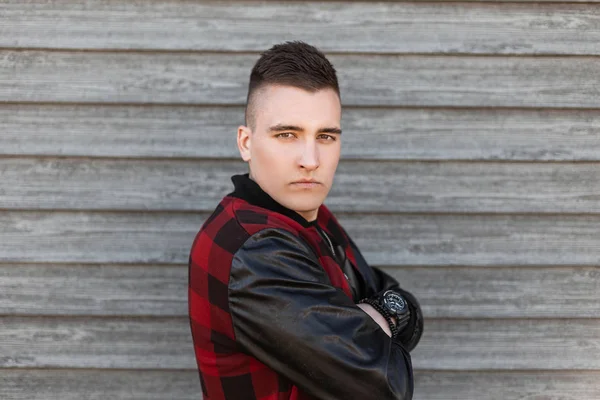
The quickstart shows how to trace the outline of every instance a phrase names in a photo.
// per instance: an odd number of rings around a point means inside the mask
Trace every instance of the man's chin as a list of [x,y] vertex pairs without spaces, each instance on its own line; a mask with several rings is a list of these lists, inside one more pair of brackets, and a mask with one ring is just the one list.
[[314,207],[313,205],[307,206],[309,205],[303,205],[299,207],[293,207],[295,208],[287,207],[301,214],[310,214],[310,213],[315,211],[316,210],[320,207],[322,203],[315,203]]
[[322,205],[324,201],[326,196],[323,196],[323,193],[318,193],[320,194],[298,191],[292,191],[287,193],[284,199],[280,203],[285,207],[299,213],[309,213],[317,209]]

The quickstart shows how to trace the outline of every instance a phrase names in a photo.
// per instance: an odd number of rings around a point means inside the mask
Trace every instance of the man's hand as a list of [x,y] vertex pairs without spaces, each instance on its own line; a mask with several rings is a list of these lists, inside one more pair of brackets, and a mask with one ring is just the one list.
[[360,308],[372,318],[384,331],[391,338],[391,331],[388,323],[385,318],[370,305],[365,303],[361,303],[356,305]]

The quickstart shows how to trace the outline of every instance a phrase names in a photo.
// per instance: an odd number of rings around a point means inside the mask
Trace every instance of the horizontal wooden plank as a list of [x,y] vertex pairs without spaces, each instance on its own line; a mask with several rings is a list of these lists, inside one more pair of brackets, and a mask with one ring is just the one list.
[[403,287],[415,294],[419,301],[425,316],[431,318],[576,318],[600,316],[600,267],[588,267],[542,268],[538,267],[498,268],[400,268],[386,267],[385,270],[397,279]]
[[334,2],[193,2],[182,0],[163,2],[96,1],[91,4],[82,0],[67,3],[59,1],[27,2],[9,0],[0,7],[0,47],[95,49],[131,49],[261,51],[280,41],[283,33],[286,40],[304,40],[326,51],[337,52],[545,54],[599,54],[600,22],[598,7],[587,4],[501,4],[405,2],[398,3],[348,2],[341,8]]
[[598,384],[600,377],[598,372],[577,371],[555,372],[546,371],[542,372],[530,372],[526,371],[508,372],[492,371],[488,373],[466,372],[449,372],[415,371],[415,385],[414,400],[523,400],[527,399],[536,400],[570,400],[574,399],[589,400],[596,400],[600,392]]
[[244,124],[244,107],[234,107],[141,106],[71,105],[52,105],[0,104],[0,154],[11,155],[25,154],[36,155],[136,157],[239,157],[236,142],[236,130],[238,125]]
[[[347,162],[338,165],[335,182],[325,202],[334,210],[348,212],[368,212],[375,209],[381,212],[399,212],[530,213],[600,213],[600,163],[549,163],[395,162]],[[178,210],[211,211],[222,198],[233,190],[231,175],[247,172],[248,166],[242,161],[205,160],[201,161],[175,160],[129,160],[38,158],[0,158],[0,209],[81,209]]]
[[195,400],[202,399],[201,387],[197,371],[185,371],[123,370],[80,370],[58,369],[48,370],[26,369],[3,369],[0,373],[0,398],[14,400],[96,400],[111,399],[144,400]]
[[[598,108],[600,104],[600,72],[594,57],[508,57],[393,55],[339,55],[329,57],[339,72],[342,100],[345,105],[398,106],[432,106]],[[245,104],[249,74],[257,58],[255,54],[217,54],[97,52],[29,51],[2,50],[0,54],[0,70],[5,77],[0,83],[0,102],[155,103],[186,104]]]
[[195,369],[194,349],[188,318],[109,318],[17,317],[0,317],[0,346],[0,368],[30,367],[39,368],[98,368],[163,369]]
[[0,212],[0,224],[3,228],[0,232],[0,261],[35,262],[161,263],[187,263],[191,246],[195,235],[209,214],[173,213],[158,213],[70,212]]
[[556,320],[430,320],[426,322],[422,341],[412,353],[414,365],[418,368],[447,370],[506,369],[548,369],[552,370],[589,369],[597,370],[600,365],[600,323],[597,319],[583,320],[572,319]]
[[[421,265],[496,266],[530,265],[535,266],[567,266],[578,265],[597,266],[600,255],[600,215],[441,215],[347,214],[339,213],[338,219],[355,240],[368,261],[375,265],[417,266]],[[204,213],[111,212],[83,212],[1,211],[0,219],[0,262],[56,262],[127,263],[187,263],[192,242],[203,221],[209,216]]]
[[[196,368],[188,318],[137,319],[38,317],[32,318],[2,317],[0,335],[0,367],[71,368],[192,369]],[[424,337],[412,354],[414,368],[418,369],[453,370],[507,370],[511,369],[532,370],[600,370],[600,324],[597,319],[583,320],[501,320],[425,320]]]
[[[386,271],[396,278],[402,286],[416,295],[427,318],[569,318],[596,317],[600,315],[600,267],[534,268],[411,268],[387,267]],[[144,265],[120,265],[0,264],[0,315],[33,315],[162,316],[188,316],[187,292],[188,274],[187,265],[176,266]]]
[[188,274],[188,266],[140,265],[119,264],[101,265],[9,264],[0,265],[0,315],[76,315],[119,316],[123,315],[138,316],[188,316],[187,294]]
[[[354,108],[344,108],[342,119],[343,130],[342,159],[415,160],[548,160],[567,161],[600,160],[600,110],[537,110],[515,109],[444,109]],[[235,132],[238,125],[243,124],[244,112],[242,107],[133,106],[71,105],[52,105],[0,104],[0,155],[41,155],[121,157],[179,157],[198,158],[239,157]]]
[[[95,400],[114,398],[133,400],[196,400],[200,398],[200,383],[196,371],[104,370],[69,370],[57,369],[51,370],[5,369],[0,376],[0,397],[16,400]],[[512,400],[535,399],[571,400],[575,398],[579,400],[597,400],[600,373],[593,371],[564,372],[557,371],[531,372],[527,371],[511,372],[495,371],[490,373],[463,371],[458,372],[426,371],[416,370],[415,375],[415,385],[414,400],[482,400]]]
[[600,216],[575,216],[553,215],[544,216],[526,215],[370,215],[355,215],[341,214],[338,219],[356,240],[367,260],[372,264],[385,265],[472,265],[480,266],[521,265],[542,266],[557,265],[582,265],[597,266],[600,255],[599,223]]

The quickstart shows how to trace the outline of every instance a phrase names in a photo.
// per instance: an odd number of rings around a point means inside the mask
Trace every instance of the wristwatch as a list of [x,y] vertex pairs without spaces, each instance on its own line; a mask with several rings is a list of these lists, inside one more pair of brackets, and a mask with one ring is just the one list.
[[[401,331],[406,327],[410,319],[410,310],[407,302],[400,292],[392,290],[387,290],[381,295],[379,294],[373,297],[361,300],[360,303],[365,303],[370,305],[386,319],[392,333],[392,338],[396,338]],[[395,324],[393,321],[395,318]]]
[[407,301],[405,299],[401,294],[392,290],[388,290],[381,296],[381,303],[384,308],[387,309],[391,316],[396,319],[396,328],[400,333],[407,324],[410,318],[410,312]]

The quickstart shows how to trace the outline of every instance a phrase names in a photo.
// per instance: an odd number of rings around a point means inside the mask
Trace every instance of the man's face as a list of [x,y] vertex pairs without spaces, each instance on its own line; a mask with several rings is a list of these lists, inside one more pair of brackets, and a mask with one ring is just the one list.
[[[309,221],[315,220],[318,208],[324,201],[331,187],[340,156],[341,144],[341,106],[339,97],[333,89],[325,89],[312,93],[296,87],[269,85],[255,93],[254,114],[254,130],[244,126],[238,127],[238,145],[243,159],[249,163],[251,178],[278,203],[297,212]],[[297,183],[302,180],[314,180],[315,183]]]

